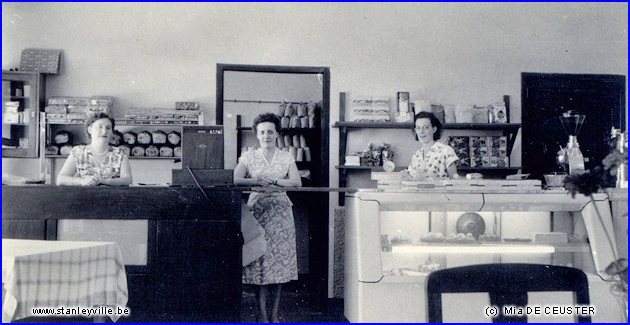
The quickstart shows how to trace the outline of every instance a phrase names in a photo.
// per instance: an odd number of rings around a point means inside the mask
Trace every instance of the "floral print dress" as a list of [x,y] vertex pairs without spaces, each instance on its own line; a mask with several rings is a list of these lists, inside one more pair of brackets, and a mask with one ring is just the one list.
[[421,179],[425,176],[432,179],[437,179],[448,178],[447,167],[452,163],[458,160],[458,158],[453,148],[445,144],[436,141],[429,150],[419,149],[421,150],[416,151],[412,157],[408,170],[411,176],[415,179]]
[[92,151],[88,145],[78,145],[73,148],[68,157],[74,157],[78,176],[83,177],[91,175],[97,175],[103,178],[113,178],[120,177],[121,162],[126,155],[119,147],[110,147],[104,158],[104,162],[100,163],[96,160]]
[[[248,205],[254,217],[264,229],[267,248],[265,254],[261,257],[243,268],[242,277],[242,283],[258,285],[285,283],[298,278],[295,228],[292,208],[292,204],[285,192],[276,192],[274,193],[252,193],[249,198]],[[289,167],[295,162],[290,153],[277,149],[271,161],[267,161],[261,149],[246,151],[239,160],[247,167],[246,177],[253,178],[268,176],[277,179],[283,179],[288,177]]]

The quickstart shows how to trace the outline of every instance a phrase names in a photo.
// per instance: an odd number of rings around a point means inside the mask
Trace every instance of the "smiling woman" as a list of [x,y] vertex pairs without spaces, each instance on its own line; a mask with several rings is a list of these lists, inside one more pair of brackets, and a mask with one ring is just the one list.
[[459,178],[455,163],[458,159],[452,147],[437,141],[441,138],[442,124],[432,113],[426,112],[419,112],[414,117],[415,135],[421,146],[420,150],[416,151],[413,155],[408,169],[402,171],[404,178],[411,178],[415,180],[437,179],[450,177],[451,178]]
[[77,185],[81,186],[112,185],[131,185],[132,179],[128,156],[119,148],[110,146],[110,141],[113,136],[113,131],[115,124],[115,120],[105,113],[98,113],[89,116],[85,123],[87,133],[90,138],[90,145],[79,145],[74,147],[58,175],[58,185]]

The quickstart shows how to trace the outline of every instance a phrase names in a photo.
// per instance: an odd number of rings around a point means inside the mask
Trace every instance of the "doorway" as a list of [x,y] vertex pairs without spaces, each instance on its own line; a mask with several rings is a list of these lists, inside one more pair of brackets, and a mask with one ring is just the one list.
[[599,164],[609,152],[611,128],[620,128],[625,131],[625,82],[626,77],[621,75],[575,74],[521,73],[522,85],[521,95],[522,103],[522,162],[523,172],[532,174],[530,178],[543,179],[543,174],[561,171],[561,167],[556,163],[556,155],[559,149],[567,145],[568,137],[563,128],[558,117],[569,109],[587,116],[577,139],[584,157],[586,169],[590,169]]
[[[226,168],[234,168],[240,152],[257,143],[251,129],[251,123],[256,115],[266,112],[278,113],[279,106],[290,104],[300,105],[311,102],[316,105],[316,118],[311,120],[308,126],[291,127],[286,134],[293,138],[296,134],[307,142],[311,157],[310,161],[297,161],[298,169],[309,176],[302,178],[302,185],[308,187],[329,187],[329,135],[330,113],[330,71],[328,67],[279,66],[256,65],[221,64],[217,65],[216,116],[216,123],[224,125],[226,137]],[[288,194],[293,204],[298,252],[299,285],[304,286],[314,300],[323,302],[327,296],[328,270],[328,192],[289,192]],[[233,134],[234,141],[230,140],[230,134]]]

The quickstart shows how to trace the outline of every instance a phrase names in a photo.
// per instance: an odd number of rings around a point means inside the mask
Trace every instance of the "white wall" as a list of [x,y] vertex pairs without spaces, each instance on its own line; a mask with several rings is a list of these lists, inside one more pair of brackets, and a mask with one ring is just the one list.
[[[216,63],[312,66],[329,66],[331,71],[331,124],[339,118],[339,91],[361,94],[395,96],[397,91],[410,91],[412,99],[425,98],[447,103],[492,103],[509,94],[512,99],[512,121],[520,121],[520,72],[627,74],[628,66],[628,3],[3,3],[2,68],[19,67],[20,53],[23,48],[48,48],[63,49],[62,74],[48,77],[47,95],[81,96],[108,95],[116,97],[116,111],[132,107],[173,107],[175,101],[198,101],[206,114],[206,121],[213,124],[215,108]],[[332,129],[330,146],[331,186],[337,185],[337,164],[338,132]],[[133,169],[134,177],[145,178],[141,171],[157,169],[139,166]],[[26,165],[12,162],[11,173]],[[171,163],[159,177],[170,176]],[[516,140],[515,152],[520,152],[520,140]]]

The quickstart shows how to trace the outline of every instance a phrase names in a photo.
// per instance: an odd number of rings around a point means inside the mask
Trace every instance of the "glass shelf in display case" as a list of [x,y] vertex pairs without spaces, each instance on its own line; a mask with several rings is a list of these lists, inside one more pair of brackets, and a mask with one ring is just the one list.
[[[348,194],[347,217],[345,224],[345,261],[344,272],[345,316],[352,322],[427,322],[425,279],[431,272],[442,269],[475,264],[526,263],[568,266],[583,270],[589,278],[591,301],[598,311],[592,321],[620,321],[613,317],[622,314],[609,290],[610,285],[600,277],[606,278],[604,270],[616,258],[616,245],[605,237],[605,229],[612,234],[612,225],[609,201],[605,195],[596,195],[594,201],[584,196],[571,197],[567,192],[501,190],[480,192],[447,190],[366,190]],[[467,297],[459,305],[467,318],[458,320],[486,321],[479,297]],[[546,296],[534,300],[542,304],[555,302]]]

